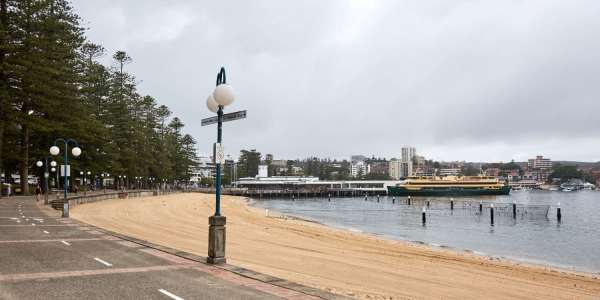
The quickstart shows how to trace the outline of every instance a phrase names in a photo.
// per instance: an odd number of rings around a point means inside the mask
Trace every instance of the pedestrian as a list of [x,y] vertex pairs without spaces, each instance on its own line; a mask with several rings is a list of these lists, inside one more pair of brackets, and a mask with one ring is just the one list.
[[42,191],[41,187],[38,183],[35,190],[36,200],[36,202],[39,201],[42,193]]

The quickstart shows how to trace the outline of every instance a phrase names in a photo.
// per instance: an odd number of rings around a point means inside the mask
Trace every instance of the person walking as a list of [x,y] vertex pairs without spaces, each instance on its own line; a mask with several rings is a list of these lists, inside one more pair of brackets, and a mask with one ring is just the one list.
[[42,191],[41,187],[38,183],[35,190],[36,200],[36,202],[39,201],[42,193]]

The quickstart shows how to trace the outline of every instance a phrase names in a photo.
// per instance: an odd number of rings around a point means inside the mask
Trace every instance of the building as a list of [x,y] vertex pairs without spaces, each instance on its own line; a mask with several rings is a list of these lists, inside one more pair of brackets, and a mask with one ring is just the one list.
[[190,182],[195,183],[199,183],[202,178],[214,178],[215,172],[215,165],[213,162],[211,157],[198,157],[198,165],[191,170]]
[[543,156],[539,155],[536,158],[528,160],[528,169],[533,170],[539,169],[537,170],[546,169],[552,169],[553,165],[551,160],[547,158],[543,158]]
[[487,168],[484,172],[484,174],[485,176],[500,177],[502,173],[502,170],[499,168]]
[[258,168],[258,172],[257,177],[268,177],[268,165],[259,165]]
[[401,164],[402,162],[399,160],[395,158],[393,158],[389,161],[388,170],[388,175],[393,179],[397,180],[401,178],[401,172],[400,174]]
[[539,154],[536,158],[528,160],[527,171],[534,172],[539,181],[546,181],[551,173],[553,165],[551,160],[540,155]]
[[402,147],[401,152],[401,160],[405,162],[407,162],[412,161],[415,156],[416,156],[416,149],[413,147]]
[[265,161],[273,161],[273,155],[271,154],[266,154],[265,157]]
[[356,161],[358,162],[353,162],[351,165],[350,174],[352,177],[356,177],[363,176],[369,174],[371,170],[371,166],[364,161]]
[[363,161],[367,160],[367,157],[363,155],[352,155],[351,158],[351,162],[356,162]]
[[371,162],[370,167],[370,174],[387,175],[389,174],[389,162],[384,160],[379,160],[381,161],[375,161]]

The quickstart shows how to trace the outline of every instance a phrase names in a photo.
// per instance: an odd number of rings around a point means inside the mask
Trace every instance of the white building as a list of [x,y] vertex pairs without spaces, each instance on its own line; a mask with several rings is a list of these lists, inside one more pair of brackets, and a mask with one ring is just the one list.
[[199,157],[198,163],[199,162],[198,166],[194,168],[191,172],[190,182],[199,183],[201,179],[206,177],[213,178],[215,170],[215,165],[210,157]]
[[551,160],[547,158],[542,158],[544,157],[540,155],[533,159],[529,159],[528,162],[528,169],[533,170],[545,170],[552,169],[553,164]]
[[401,160],[405,162],[412,162],[412,161],[416,154],[416,149],[413,147],[402,147],[401,152]]
[[351,168],[350,173],[352,177],[356,177],[359,175],[366,175],[370,173],[370,165],[366,163],[363,161],[358,161],[356,162],[351,164]]
[[263,178],[268,177],[268,165],[259,165],[258,168],[258,173],[257,177],[259,177]]

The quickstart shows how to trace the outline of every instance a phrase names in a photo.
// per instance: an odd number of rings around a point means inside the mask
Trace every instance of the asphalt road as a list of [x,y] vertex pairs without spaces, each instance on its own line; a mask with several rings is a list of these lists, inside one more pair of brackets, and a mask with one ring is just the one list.
[[38,207],[32,197],[0,198],[0,299],[187,299],[320,299],[303,293],[249,278],[223,269],[190,260],[109,235],[71,220],[48,214]]

